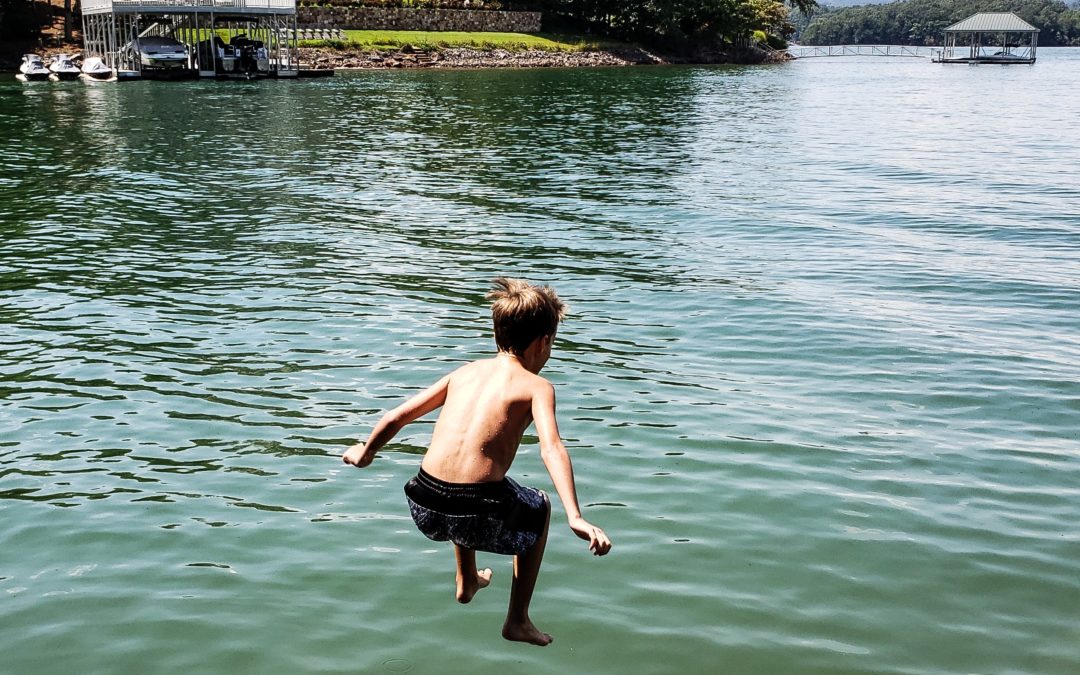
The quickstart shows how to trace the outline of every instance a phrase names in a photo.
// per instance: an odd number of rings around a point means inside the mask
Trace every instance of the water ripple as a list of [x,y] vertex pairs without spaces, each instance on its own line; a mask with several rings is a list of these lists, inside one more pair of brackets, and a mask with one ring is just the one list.
[[[1079,590],[1080,239],[1070,52],[1052,52],[1033,69],[951,69],[876,61],[758,68],[376,73],[231,87],[202,82],[39,87],[0,83],[0,549],[20,552],[0,564],[0,582],[5,662],[12,671],[182,669],[205,671],[439,670],[454,661],[477,673],[516,670],[734,672],[1074,672],[1080,667],[1074,616]],[[549,366],[586,513],[614,535],[615,553],[592,562],[556,518],[533,616],[557,636],[553,655],[507,651],[498,637],[510,569],[498,560],[495,587],[462,611],[450,599],[450,552],[413,532],[400,492],[432,432],[430,419],[408,427],[365,473],[346,469],[336,457],[385,410],[464,360],[491,353],[484,290],[497,273],[551,281],[572,305]],[[514,475],[547,488],[535,436],[526,434]],[[974,118],[957,111],[985,108],[999,114]]]

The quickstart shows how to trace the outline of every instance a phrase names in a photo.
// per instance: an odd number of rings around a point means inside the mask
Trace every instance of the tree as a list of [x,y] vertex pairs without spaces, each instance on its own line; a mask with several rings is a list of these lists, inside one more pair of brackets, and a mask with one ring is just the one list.
[[[722,44],[746,44],[753,30],[762,30],[781,37],[792,30],[783,0],[643,0],[636,2],[621,0],[537,0],[530,8],[542,10],[549,26],[577,28],[619,39],[655,44],[670,48],[684,48],[690,50]],[[817,6],[816,0],[786,0],[792,6],[809,13]],[[518,8],[518,3],[503,3]]]
[[4,17],[0,25],[0,39],[23,39],[36,36],[39,32],[40,22],[35,14],[32,0],[0,0],[0,16]]
[[810,45],[835,44],[934,44],[943,37],[945,27],[978,12],[990,11],[1012,12],[1041,30],[1039,40],[1040,45],[1057,45],[1080,44],[1080,12],[1069,8],[1060,0],[907,0],[883,5],[859,6],[834,10],[826,9],[812,18],[798,34],[800,42]]

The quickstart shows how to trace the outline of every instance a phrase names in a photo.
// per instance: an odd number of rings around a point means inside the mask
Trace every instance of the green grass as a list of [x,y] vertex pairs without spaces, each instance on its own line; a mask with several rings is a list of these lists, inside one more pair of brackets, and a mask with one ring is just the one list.
[[581,51],[625,46],[618,43],[575,36],[513,33],[479,32],[448,32],[345,30],[346,40],[301,40],[301,46],[321,46],[345,49],[356,49],[384,51],[396,51],[406,44],[424,51],[456,47],[482,50],[505,49],[509,51],[541,50],[546,51]]

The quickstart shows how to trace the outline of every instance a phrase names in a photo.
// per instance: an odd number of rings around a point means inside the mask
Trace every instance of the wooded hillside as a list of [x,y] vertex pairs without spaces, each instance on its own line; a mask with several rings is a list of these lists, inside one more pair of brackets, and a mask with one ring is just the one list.
[[808,21],[796,19],[797,29],[796,40],[804,45],[877,44],[931,45],[941,43],[946,27],[979,12],[1013,12],[1040,30],[1039,46],[1080,45],[1080,9],[1075,5],[1071,7],[1060,0],[906,0],[894,3],[834,9],[821,7]]

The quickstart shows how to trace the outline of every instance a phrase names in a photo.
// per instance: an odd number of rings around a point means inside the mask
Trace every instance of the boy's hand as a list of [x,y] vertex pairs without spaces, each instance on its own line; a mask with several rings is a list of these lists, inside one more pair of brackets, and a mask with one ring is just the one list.
[[612,545],[610,540],[601,528],[595,526],[580,517],[569,519],[569,525],[572,530],[579,538],[589,541],[589,550],[595,555],[600,556],[604,555],[610,551]]
[[367,466],[373,461],[373,456],[368,456],[365,451],[366,447],[364,443],[359,443],[352,446],[346,451],[342,457],[343,462],[350,464],[358,468],[362,468]]

